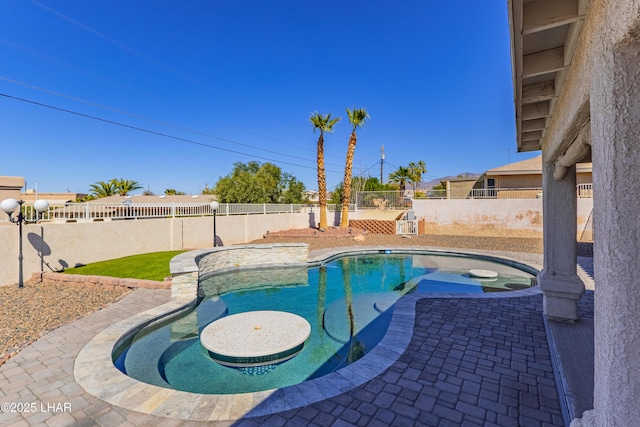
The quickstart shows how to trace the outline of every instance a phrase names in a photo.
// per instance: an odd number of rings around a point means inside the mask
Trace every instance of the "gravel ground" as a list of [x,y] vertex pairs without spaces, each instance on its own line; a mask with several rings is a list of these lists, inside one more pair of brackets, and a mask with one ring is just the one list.
[[131,291],[127,288],[108,288],[91,285],[85,285],[81,286],[72,284],[61,285],[44,282],[40,283],[26,282],[22,289],[15,285],[0,286],[0,365],[26,346],[48,332],[62,325],[100,309],[118,300]]
[[[131,290],[123,288],[112,289],[89,285],[85,286],[27,282],[21,290],[16,285],[0,286],[0,365],[20,350],[51,330],[102,308],[120,299]],[[392,235],[368,234],[365,230],[353,229],[341,229],[332,227],[323,232],[311,228],[272,233],[251,243],[281,243],[300,242],[309,243],[309,250],[347,246],[389,246],[393,245],[437,247],[534,253],[542,253],[543,248],[542,239],[534,238],[492,237],[437,235],[426,235],[407,237]],[[588,244],[579,244],[578,254],[582,256],[592,256],[592,246]]]
[[[387,245],[418,246],[486,250],[492,250],[516,252],[543,253],[543,246],[542,239],[538,238],[508,237],[439,235],[429,235],[409,236],[369,234],[364,230],[358,229],[343,229],[330,227],[324,233],[312,228],[291,230],[266,234],[263,239],[254,240],[250,243],[284,243],[297,242],[308,243],[310,250],[347,246],[383,246]],[[360,241],[356,239],[365,239]]]

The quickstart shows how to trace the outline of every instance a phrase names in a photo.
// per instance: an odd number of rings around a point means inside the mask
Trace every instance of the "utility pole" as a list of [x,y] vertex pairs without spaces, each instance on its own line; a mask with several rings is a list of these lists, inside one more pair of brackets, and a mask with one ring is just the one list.
[[380,183],[383,184],[384,184],[383,175],[383,170],[385,157],[384,150],[384,145],[382,145],[381,147],[381,151],[380,170]]

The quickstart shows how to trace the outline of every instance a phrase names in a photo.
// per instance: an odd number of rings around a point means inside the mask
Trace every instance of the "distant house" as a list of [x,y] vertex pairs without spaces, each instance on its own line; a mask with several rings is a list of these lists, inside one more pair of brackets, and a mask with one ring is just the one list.
[[[319,192],[316,190],[307,190],[303,193],[307,200],[311,203],[318,203],[319,201]],[[327,194],[327,198],[329,198],[329,194]]]
[[[473,188],[476,193],[498,198],[535,197],[540,195],[542,187],[542,156],[538,156],[533,158],[509,164],[488,170],[479,177]],[[592,171],[592,163],[578,163],[576,166],[576,181],[579,188],[581,186],[582,196],[591,197]]]
[[24,177],[5,176],[0,176],[0,201],[8,198],[12,198],[18,200],[23,200],[27,205],[32,204],[38,199],[43,199],[49,202],[49,204],[63,204],[68,202],[72,202],[80,198],[86,197],[88,194],[67,192],[56,193],[38,192],[32,189],[28,189],[22,193],[21,189],[25,186],[25,181]]
[[70,202],[74,202],[87,196],[87,193],[74,193],[70,192],[60,193],[42,192],[38,192],[32,189],[27,189],[20,197],[28,204],[32,204],[38,199],[43,199],[48,201],[50,205],[60,204],[64,204]]
[[25,186],[25,181],[23,177],[7,176],[0,176],[0,201],[9,198],[13,198],[19,200],[21,196],[21,188]]
[[477,181],[478,177],[463,177],[450,179],[442,182],[445,186],[446,192],[446,198],[464,198],[468,197],[470,193]]

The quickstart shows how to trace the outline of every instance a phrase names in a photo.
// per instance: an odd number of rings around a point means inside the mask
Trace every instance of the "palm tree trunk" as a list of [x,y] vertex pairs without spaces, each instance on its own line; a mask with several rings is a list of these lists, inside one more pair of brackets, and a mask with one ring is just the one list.
[[341,219],[340,228],[347,228],[349,224],[348,216],[351,193],[352,171],[354,154],[357,141],[355,130],[351,134],[349,141],[345,167],[344,183],[342,205]]
[[[323,318],[326,300],[327,282],[327,270],[326,266],[320,266],[319,269],[318,295],[318,301],[316,317],[317,315],[317,324],[322,326],[323,322]],[[322,328],[317,328],[320,330]]]
[[327,228],[327,199],[326,176],[324,161],[324,146],[323,133],[321,132],[318,140],[317,149],[318,180],[319,202],[320,217],[319,222],[319,229],[323,230]]

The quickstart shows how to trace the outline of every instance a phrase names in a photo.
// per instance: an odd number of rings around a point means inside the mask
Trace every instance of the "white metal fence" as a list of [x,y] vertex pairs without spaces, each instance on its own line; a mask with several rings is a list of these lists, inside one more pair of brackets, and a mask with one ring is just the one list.
[[[42,216],[43,220],[71,222],[76,221],[96,221],[153,218],[206,216],[214,214],[208,203],[129,203],[111,204],[86,202],[80,203],[52,204]],[[350,205],[349,211],[361,209],[377,209],[408,210],[412,209],[414,199],[509,199],[538,198],[542,197],[542,188],[488,188],[490,189],[452,190],[438,190],[416,191],[415,196],[411,190],[402,191],[377,191],[355,192],[355,203]],[[306,209],[317,209],[317,204],[219,204],[217,215],[244,215],[286,213],[298,213]],[[579,184],[576,189],[578,198],[593,198],[592,184]],[[33,205],[23,204],[23,214],[27,220],[35,219],[35,211]],[[341,211],[341,205],[327,205],[328,212]],[[0,211],[0,223],[8,222],[8,217]]]
[[579,198],[593,198],[593,184],[589,183],[590,184],[579,184],[577,187],[577,194]]
[[[395,209],[400,210],[412,208],[412,203],[414,199],[516,199],[541,198],[544,190],[540,187],[530,187],[528,188],[496,188],[474,189],[451,189],[416,191],[415,194],[410,190],[402,191],[369,191],[356,193],[356,201],[357,209]],[[577,197],[584,198],[593,198],[593,193],[592,184],[581,184],[576,186]]]
[[496,188],[472,189],[428,190],[424,192],[416,192],[415,199],[493,199],[500,198],[504,199],[527,198],[536,198],[541,197],[542,192],[542,188],[538,187],[532,187],[528,188]]
[[361,192],[356,192],[356,203],[357,209],[410,209],[412,205],[411,191],[363,191]]
[[[138,203],[105,204],[101,203],[67,203],[65,204],[51,204],[48,209],[42,214],[41,219],[46,220],[70,222],[77,221],[96,221],[153,218],[188,217],[213,215],[213,211],[208,203],[189,203],[185,204],[173,203],[160,203],[156,204]],[[217,211],[217,215],[238,215],[261,214],[290,213],[298,213],[310,208],[310,205],[296,204],[220,204]],[[22,208],[24,217],[30,221],[35,219],[36,213],[32,205],[25,204]],[[8,217],[4,213],[0,213],[0,222],[8,221]]]

